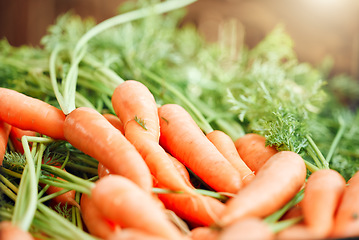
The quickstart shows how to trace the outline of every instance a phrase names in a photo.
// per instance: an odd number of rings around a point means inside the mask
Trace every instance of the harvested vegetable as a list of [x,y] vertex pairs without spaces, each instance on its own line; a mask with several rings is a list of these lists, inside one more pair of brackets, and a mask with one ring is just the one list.
[[[331,76],[328,61],[316,67],[298,61],[293,48],[293,43],[282,25],[277,27],[256,46],[250,49],[244,45],[227,44],[238,36],[234,21],[224,24],[219,42],[210,43],[203,38],[194,26],[181,22],[186,13],[184,7],[194,0],[173,1],[128,1],[119,8],[119,15],[97,24],[92,18],[82,19],[72,12],[60,16],[41,41],[42,47],[25,46],[13,47],[4,39],[0,41],[0,119],[4,132],[4,155],[0,173],[0,214],[1,224],[9,222],[38,239],[76,239],[93,240],[101,238],[116,239],[195,239],[204,233],[206,239],[224,237],[238,232],[243,224],[248,234],[248,223],[259,223],[255,233],[284,239],[300,233],[303,238],[314,236],[306,220],[312,206],[321,211],[315,216],[325,216],[322,224],[334,237],[359,236],[355,205],[356,194],[356,174],[359,170],[358,155],[359,115],[357,109],[359,84],[347,75]],[[312,176],[335,171],[341,185],[350,179],[341,196],[323,199],[311,197]],[[56,197],[66,193],[72,193],[73,204],[53,204]],[[31,130],[31,134],[19,135],[13,139],[9,127],[14,130]],[[243,161],[237,169],[224,147],[230,148],[230,154]],[[117,87],[134,86],[141,88],[141,92],[128,88],[118,91]],[[51,186],[62,190],[53,193],[45,192]],[[86,204],[95,205],[92,212],[86,210]],[[214,139],[213,134],[225,136],[224,140]],[[337,227],[330,227],[329,223],[332,217]],[[263,158],[259,154],[269,150],[269,154]],[[54,117],[43,114],[47,108]],[[330,201],[330,208],[321,206]],[[13,105],[21,98],[22,104]],[[253,179],[243,178],[248,173]],[[263,225],[268,229],[258,231]],[[333,215],[334,207],[339,210]]]

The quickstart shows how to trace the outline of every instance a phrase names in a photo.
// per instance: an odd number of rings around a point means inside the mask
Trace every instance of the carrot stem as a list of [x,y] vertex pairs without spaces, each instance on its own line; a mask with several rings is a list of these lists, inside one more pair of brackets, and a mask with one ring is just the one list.
[[12,219],[12,223],[17,226],[24,231],[28,230],[34,217],[36,211],[37,193],[37,185],[36,173],[33,156],[31,154],[28,142],[28,139],[25,135],[21,140],[24,148],[24,152],[26,159],[27,163],[23,172],[20,182],[18,194],[18,197],[15,203],[14,210],[13,218]]
[[4,193],[13,200],[16,201],[16,197],[17,198],[13,191],[3,183],[1,181],[0,184],[0,188],[2,191]]
[[331,145],[328,153],[326,159],[326,160],[329,164],[334,154],[334,152],[339,143],[339,142],[343,135],[346,128],[346,126],[345,121],[344,121],[342,116],[339,116],[338,119],[339,124],[339,128],[337,133]]
[[[81,212],[79,208],[75,206],[72,206],[73,210],[74,213],[75,211],[76,224],[78,228],[83,229],[83,225],[82,220]],[[75,197],[76,202],[80,205],[80,198],[81,194],[80,192],[76,192]]]
[[[45,196],[41,198],[39,198],[38,202],[42,203],[52,199],[58,196],[68,192],[72,190],[73,189],[63,189],[61,190],[56,192]],[[47,185],[45,186],[49,186],[51,185]]]
[[314,161],[318,169],[322,169],[323,167],[322,163],[321,162],[316,155],[314,150],[313,150],[311,146],[308,146],[306,149],[307,152],[311,157]]
[[309,135],[306,135],[306,139],[307,139],[310,145],[313,149],[317,157],[319,158],[322,168],[327,169],[329,169],[329,164],[326,160],[324,156],[323,156],[321,152],[313,140]]
[[21,178],[22,174],[18,173],[8,169],[2,167],[1,170],[3,172],[13,177],[20,178]]
[[308,161],[306,160],[304,160],[306,166],[309,171],[313,173],[314,172],[319,170],[319,168]]
[[8,180],[7,178],[0,174],[0,180],[7,186],[15,193],[17,193],[18,189],[18,187],[17,187]]
[[[203,189],[194,189],[194,191],[202,195],[212,197],[218,199],[222,201],[224,201],[228,200],[228,197],[216,192]],[[157,188],[152,188],[152,192],[158,194],[168,194],[172,193],[183,194],[186,192],[180,191],[174,191],[169,189]]]
[[42,178],[40,180],[41,183],[44,183],[49,185],[58,187],[71,190],[74,190],[82,193],[91,194],[91,189],[85,186],[85,187],[81,185],[74,183],[63,181],[60,180],[55,178],[49,177],[48,179]]
[[280,221],[279,222],[271,223],[269,224],[270,228],[274,234],[275,233],[282,231],[282,230],[287,228],[301,221],[303,218],[304,217],[301,216],[297,217]]
[[[83,189],[91,189],[94,185],[95,184],[87,180],[85,180],[70,173],[69,173],[57,168],[58,167],[50,166],[42,163],[41,168],[65,180],[69,181],[69,183],[74,183],[79,186],[83,187]],[[41,180],[44,181],[45,179]]]

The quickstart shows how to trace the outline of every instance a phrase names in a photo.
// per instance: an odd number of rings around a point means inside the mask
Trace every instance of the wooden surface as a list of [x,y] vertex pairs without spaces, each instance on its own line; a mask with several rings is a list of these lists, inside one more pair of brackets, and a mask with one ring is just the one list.
[[[230,0],[200,0],[190,6],[187,20],[196,23],[200,31],[211,41],[217,41],[222,24],[234,20],[239,31],[243,33],[243,38],[238,37],[238,43],[244,43],[249,46],[254,46],[279,23],[283,23],[286,30],[294,40],[295,49],[300,60],[309,62],[313,64],[318,64],[327,56],[331,56],[335,63],[333,73],[339,73],[343,72],[359,77],[359,1],[354,0]],[[0,38],[6,37],[12,45],[18,46],[24,44],[38,45],[41,38],[45,33],[49,24],[53,24],[57,16],[72,9],[83,17],[92,16],[99,22],[117,14],[117,8],[124,0],[0,0]]]

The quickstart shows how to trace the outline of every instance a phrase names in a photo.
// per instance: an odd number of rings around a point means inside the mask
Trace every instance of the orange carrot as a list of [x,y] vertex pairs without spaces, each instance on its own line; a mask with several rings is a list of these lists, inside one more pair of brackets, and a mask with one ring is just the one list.
[[9,137],[9,134],[11,129],[11,125],[8,124],[0,120],[0,166],[2,165],[3,159],[6,152],[7,145]]
[[307,181],[304,192],[304,197],[301,203],[304,220],[305,223],[316,238],[327,238],[333,226],[334,220],[334,215],[336,210],[345,188],[345,180],[337,171],[330,169],[321,169],[311,174]]
[[35,136],[38,134],[34,131],[28,130],[23,130],[19,128],[12,126],[11,129],[9,137],[11,142],[14,147],[15,151],[16,151],[22,154],[24,153],[24,150],[22,145],[21,138],[24,136]]
[[242,185],[241,177],[234,167],[229,163],[212,143],[207,139],[205,135],[185,109],[176,104],[167,104],[160,107],[159,110],[161,132],[160,139],[160,144],[173,156],[194,172],[200,178],[216,191],[234,193],[238,192]]
[[118,229],[120,229],[120,226],[115,224],[109,220],[104,217],[103,215],[97,208],[94,204],[92,198],[85,194],[84,193],[81,197],[80,205],[82,218],[89,233],[94,236],[105,239],[115,232]]
[[133,80],[127,80],[118,86],[113,93],[112,98],[112,104],[116,114],[119,118],[123,124],[125,130],[129,121],[130,122],[136,117],[139,121],[143,121],[147,129],[146,134],[152,137],[154,141],[158,141],[159,137],[159,122],[157,110],[157,105],[153,95],[145,85],[137,81]]
[[295,196],[305,182],[306,174],[306,169],[304,161],[301,156],[296,153],[289,151],[282,151],[272,156],[262,167],[252,182],[239,191],[235,196],[226,202],[226,207],[222,214],[218,223],[221,226],[226,226],[240,219],[247,217],[265,217],[281,208],[286,203]]
[[230,240],[234,239],[239,240],[268,240],[274,239],[275,234],[271,230],[268,224],[259,218],[251,217],[250,218],[246,218],[238,220],[222,229],[218,237],[218,240]]
[[167,194],[158,194],[158,197],[163,203],[166,208],[173,211],[178,216],[187,222],[191,225],[200,226],[208,226],[212,224],[220,214],[224,210],[225,206],[222,202],[212,197],[204,196],[193,197],[187,194],[165,193]]
[[101,163],[112,173],[122,175],[130,179],[143,188],[146,192],[151,192],[152,188],[152,177],[142,157],[131,143],[124,137],[122,133],[118,130],[99,113],[95,110],[90,108],[80,107],[71,112],[66,118],[64,126],[64,133],[67,141],[76,148],[98,160]]
[[99,178],[101,178],[107,175],[111,174],[109,170],[101,163],[98,163],[98,174]]
[[25,231],[24,231],[18,227],[12,224],[12,222],[8,221],[1,221],[0,224],[0,239],[3,240],[33,240],[34,238],[29,232]]
[[124,124],[125,136],[136,148],[142,156],[156,180],[166,187],[173,190],[183,190],[187,192],[193,192],[183,180],[165,151],[159,144],[159,134],[160,130],[158,112],[156,103],[154,97],[147,87],[138,81],[128,80],[119,85],[115,90],[112,97],[112,103],[116,114]]
[[63,127],[65,116],[61,110],[47,103],[35,98],[30,97],[13,90],[4,88],[0,88],[0,119],[15,127],[26,130],[31,130],[55,139],[64,139]]
[[351,178],[348,182],[348,184],[345,189],[339,206],[336,214],[332,231],[330,236],[334,238],[345,238],[359,236],[359,208],[358,204],[359,200],[359,172],[356,172]]
[[119,118],[115,115],[108,113],[103,114],[103,116],[116,128],[121,131],[122,134],[124,134],[124,128],[123,124]]
[[195,227],[197,228],[193,228],[190,233],[190,238],[193,240],[216,240],[218,239],[219,231],[210,227]]
[[278,151],[274,147],[266,146],[265,143],[266,139],[262,136],[254,133],[249,133],[239,138],[235,141],[235,145],[237,150],[239,154],[242,159],[250,169],[256,173],[270,157],[274,155]]
[[118,230],[116,231],[108,237],[107,236],[106,240],[166,240],[165,238],[147,233],[137,229],[132,229],[128,228],[126,229]]
[[91,192],[93,192],[91,196],[95,205],[98,209],[105,217],[124,228],[135,228],[151,234],[165,238],[174,240],[183,238],[182,234],[172,222],[170,222],[162,208],[160,206],[152,196],[140,188],[130,180],[119,175],[110,175],[104,177],[97,181]]
[[244,185],[247,185],[255,176],[253,172],[246,164],[239,155],[235,145],[231,138],[227,134],[222,131],[218,130],[214,130],[206,135],[207,137],[216,147],[223,155],[235,168],[240,174]]
[[172,156],[173,155],[168,154],[169,157],[172,162],[179,173],[187,184],[192,187],[192,183],[191,182],[189,173],[187,169],[182,163]]

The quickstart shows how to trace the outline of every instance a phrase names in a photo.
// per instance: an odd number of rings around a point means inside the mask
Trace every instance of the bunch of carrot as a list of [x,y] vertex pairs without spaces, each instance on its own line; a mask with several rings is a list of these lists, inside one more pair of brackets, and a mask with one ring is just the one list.
[[[359,210],[356,203],[359,197],[359,174],[355,174],[347,183],[339,173],[330,169],[321,169],[312,173],[307,177],[307,170],[304,159],[297,153],[289,151],[280,151],[265,145],[265,138],[253,133],[247,134],[235,141],[223,132],[216,130],[205,135],[188,112],[178,104],[158,105],[154,97],[146,86],[138,81],[128,80],[120,84],[113,93],[112,104],[116,115],[102,114],[91,108],[80,107],[66,115],[60,110],[46,103],[6,88],[0,88],[0,158],[2,162],[9,139],[15,145],[23,134],[39,134],[61,141],[66,141],[74,147],[98,161],[98,180],[94,182],[86,181],[84,190],[80,190],[81,200],[76,204],[74,191],[68,191],[66,197],[59,201],[77,205],[88,233],[96,238],[109,239],[292,239],[318,239],[359,236]],[[0,227],[2,239],[16,239],[8,231],[16,232],[8,227]],[[64,180],[71,181],[70,172],[55,169]],[[176,219],[186,222],[187,229],[168,216],[174,212]],[[214,198],[208,193],[213,193],[223,198]],[[16,147],[20,153],[22,147]]]

